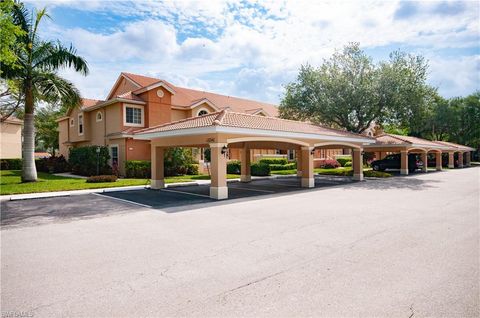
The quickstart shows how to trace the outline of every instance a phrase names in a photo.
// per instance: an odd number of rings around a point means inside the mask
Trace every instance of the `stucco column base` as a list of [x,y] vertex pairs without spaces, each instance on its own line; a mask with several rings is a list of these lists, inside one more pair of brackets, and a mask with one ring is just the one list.
[[449,169],[453,169],[454,167],[454,165],[453,164],[449,164],[448,167]]
[[228,187],[210,187],[210,198],[218,200],[227,199],[228,197]]
[[400,172],[401,175],[408,175],[409,173],[408,169],[401,169]]
[[297,170],[297,177],[301,177],[302,175],[302,171],[301,170]]
[[422,168],[422,172],[427,173],[428,171],[428,167],[424,166]]
[[436,171],[442,171],[443,169],[441,166],[440,167],[436,167]]
[[165,188],[165,183],[164,179],[158,180],[153,180],[152,178],[151,183],[151,188],[154,189],[161,189]]
[[240,177],[240,181],[243,182],[250,182],[251,180],[251,175],[241,175]]
[[354,174],[353,176],[353,180],[358,181],[362,181],[364,180],[364,176],[363,173],[359,173],[361,174]]
[[315,186],[315,182],[314,178],[302,178],[301,181],[301,186],[304,188],[313,188]]

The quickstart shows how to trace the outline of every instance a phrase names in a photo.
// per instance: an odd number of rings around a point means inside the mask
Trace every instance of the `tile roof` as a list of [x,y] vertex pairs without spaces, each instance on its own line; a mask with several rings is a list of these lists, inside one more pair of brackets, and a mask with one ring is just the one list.
[[81,101],[81,107],[84,109],[95,106],[99,104],[104,102],[103,100],[99,100],[93,99],[82,98]]
[[399,145],[410,144],[419,145],[427,147],[435,147],[437,148],[442,145],[438,143],[433,141],[411,136],[405,136],[401,135],[389,134],[386,133],[375,137],[376,141],[376,145]]
[[197,128],[213,126],[217,126],[252,129],[288,132],[301,133],[317,134],[341,137],[345,137],[369,139],[374,139],[362,135],[336,129],[321,126],[303,122],[263,116],[228,111],[223,109],[222,111],[208,114],[203,116],[190,118],[149,128],[143,129],[135,132],[135,134],[143,134]]
[[438,144],[447,146],[460,149],[461,150],[469,151],[473,151],[476,149],[474,148],[463,145],[450,142],[444,141],[433,141]]
[[156,78],[129,73],[121,72],[124,75],[142,87],[150,86],[161,81],[172,87],[175,91],[171,101],[173,106],[188,108],[196,102],[205,98],[214,104],[217,108],[222,109],[228,108],[233,111],[247,113],[252,110],[258,110],[262,109],[270,116],[278,117],[278,110],[276,105],[237,97],[230,96],[209,92],[180,87],[172,84],[167,81]]

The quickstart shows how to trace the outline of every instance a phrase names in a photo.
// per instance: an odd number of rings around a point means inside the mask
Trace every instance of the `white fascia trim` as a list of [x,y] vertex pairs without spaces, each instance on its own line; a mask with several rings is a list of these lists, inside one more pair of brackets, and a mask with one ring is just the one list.
[[134,91],[135,94],[139,94],[155,88],[162,87],[168,91],[173,95],[176,93],[175,90],[165,83],[166,82],[161,81],[145,87],[144,87]]
[[200,134],[220,133],[243,134],[262,136],[269,136],[289,138],[296,139],[294,138],[304,139],[337,141],[350,142],[374,143],[376,141],[370,139],[360,138],[343,137],[317,134],[302,133],[255,129],[231,127],[219,126],[210,126],[206,127],[183,129],[160,132],[147,133],[135,135],[134,139],[140,139],[147,140],[157,138],[175,136],[184,136]]
[[371,144],[366,147],[371,148],[385,148],[389,147],[393,148],[398,147],[411,147],[412,145],[413,144],[408,144],[405,143],[401,144]]
[[127,103],[131,104],[146,105],[146,102],[133,100],[120,98],[115,98],[102,103],[97,105],[93,107],[89,107],[84,109],[82,109],[82,111],[89,112],[117,102]]
[[213,109],[217,111],[221,110],[210,101],[206,98],[204,98],[197,102],[194,102],[196,103],[190,105],[189,108],[192,109],[199,106],[203,104],[206,104],[213,108]]

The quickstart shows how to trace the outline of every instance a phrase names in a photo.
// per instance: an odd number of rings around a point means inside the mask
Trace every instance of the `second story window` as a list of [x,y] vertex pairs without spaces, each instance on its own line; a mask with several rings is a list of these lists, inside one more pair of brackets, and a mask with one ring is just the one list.
[[98,122],[102,121],[102,113],[100,110],[98,113],[97,111],[96,117],[96,121]]
[[83,135],[84,131],[83,115],[81,114],[79,114],[78,117],[78,133],[79,135]]
[[125,125],[139,126],[143,126],[143,107],[129,106],[125,106]]

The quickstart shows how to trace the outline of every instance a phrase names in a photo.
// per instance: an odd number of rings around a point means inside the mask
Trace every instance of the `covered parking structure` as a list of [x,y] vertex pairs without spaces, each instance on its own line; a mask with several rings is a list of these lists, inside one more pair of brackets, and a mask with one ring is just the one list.
[[465,166],[468,167],[471,165],[471,152],[476,150],[474,148],[454,143],[450,142],[442,141],[435,141],[435,143],[451,148],[452,149],[448,151],[449,156],[448,167],[450,168],[454,168],[454,156],[456,152],[458,155],[458,167],[461,168]]
[[403,175],[409,175],[408,162],[408,154],[420,154],[424,164],[422,168],[423,172],[428,172],[428,154],[435,154],[436,162],[435,167],[438,172],[442,170],[442,153],[448,153],[449,155],[448,168],[454,168],[454,153],[457,152],[461,154],[460,156],[462,160],[459,159],[459,167],[463,167],[463,153],[468,153],[468,159],[470,155],[469,151],[473,150],[472,148],[446,142],[432,141],[416,137],[391,134],[383,134],[375,137],[376,141],[375,144],[371,144],[364,147],[366,152],[374,152],[377,158],[383,159],[387,154],[394,153],[401,153],[401,166],[400,173]]
[[313,161],[315,148],[345,148],[353,150],[353,180],[363,180],[363,154],[364,146],[375,143],[374,139],[365,136],[303,122],[232,112],[223,109],[222,111],[140,130],[135,133],[134,139],[151,140],[151,188],[160,189],[165,187],[164,176],[164,149],[171,147],[186,147],[211,148],[211,162],[210,166],[211,180],[209,194],[212,199],[228,199],[228,191],[226,173],[228,150],[234,148],[240,149],[241,155],[241,182],[250,182],[251,178],[250,165],[250,149],[259,149],[295,150],[299,154],[297,159],[298,173],[301,187],[310,188],[315,186]]

